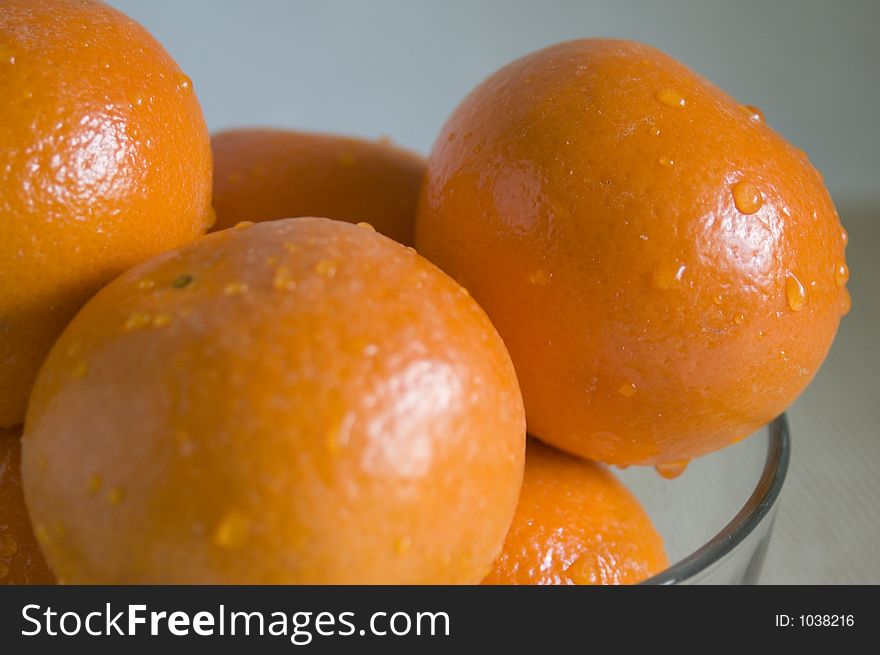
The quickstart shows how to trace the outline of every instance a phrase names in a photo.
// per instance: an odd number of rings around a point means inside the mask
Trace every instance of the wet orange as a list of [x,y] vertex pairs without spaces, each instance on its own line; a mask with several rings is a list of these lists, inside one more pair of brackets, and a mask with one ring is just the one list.
[[636,498],[602,465],[579,459],[530,439],[527,452],[523,486],[516,514],[503,548],[484,584],[636,584],[665,569],[668,564],[662,539]]
[[55,584],[55,579],[47,564],[38,544],[29,519],[23,496],[20,465],[20,442],[21,430],[0,429],[0,584]]
[[424,158],[386,143],[333,135],[264,129],[242,129],[217,133],[212,140],[215,162],[214,187],[214,204],[217,214],[216,229],[224,229],[244,220],[259,221],[301,216],[320,216],[354,223],[368,221],[380,232],[406,245],[412,245],[416,204],[424,170]]
[[37,528],[46,530],[45,552],[55,571],[68,582],[193,583],[479,583],[500,549],[514,512],[521,482],[525,443],[525,417],[513,366],[489,319],[461,287],[417,254],[368,228],[326,219],[304,218],[266,222],[211,234],[196,243],[159,256],[117,278],[86,305],[58,340],[42,369],[28,410],[23,461],[26,498]]
[[740,103],[681,64],[651,47],[619,40],[579,40],[556,45],[513,62],[484,81],[459,106],[443,128],[430,155],[417,220],[418,250],[466,286],[487,312],[508,346],[522,386],[530,431],[550,443],[589,458],[616,464],[681,462],[731,443],[779,414],[807,386],[826,355],[846,306],[844,240],[837,214],[820,176],[805,156],[764,123],[759,112]]
[[203,233],[210,224],[211,160],[209,136],[190,82],[159,44],[139,25],[103,3],[66,0],[6,0],[0,7],[0,240],[0,427],[22,423],[30,388],[48,348],[76,311],[97,289],[125,269],[157,253],[189,241]]

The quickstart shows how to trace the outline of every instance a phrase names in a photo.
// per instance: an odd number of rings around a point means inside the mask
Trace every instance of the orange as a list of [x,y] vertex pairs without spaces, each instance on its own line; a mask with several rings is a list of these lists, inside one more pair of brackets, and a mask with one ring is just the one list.
[[245,220],[260,221],[301,216],[320,216],[354,223],[368,221],[380,232],[406,245],[412,245],[416,205],[424,168],[424,158],[386,143],[332,135],[267,129],[242,129],[217,133],[212,140],[215,164],[214,185],[214,204],[217,214],[216,229],[223,229]]
[[530,440],[527,451],[524,480],[518,507],[503,548],[484,584],[631,584],[639,582],[665,569],[668,564],[662,539],[636,498],[602,465],[582,460]]
[[742,105],[683,65],[651,47],[619,40],[578,40],[557,45],[519,59],[489,77],[460,104],[442,130],[430,155],[417,218],[418,250],[468,288],[493,321],[509,349],[522,387],[530,433],[570,452],[613,464],[672,464],[712,451],[741,438],[783,411],[808,384],[826,356],[848,301],[843,230],[821,178],[806,157],[765,124],[758,110]]
[[20,442],[21,430],[0,429],[0,584],[55,584],[55,580],[40,550],[29,519],[23,496],[20,465]]
[[368,228],[315,217],[268,222],[220,232],[136,267],[107,286],[86,305],[58,340],[41,372],[28,410],[23,459],[26,498],[36,527],[48,531],[44,551],[60,578],[80,583],[478,583],[500,550],[514,512],[521,482],[525,445],[525,418],[514,370],[501,340],[483,312],[462,288],[417,254]]
[[136,23],[103,3],[67,0],[4,0],[0,8],[0,284],[0,426],[10,426],[23,421],[28,394],[41,363],[56,337],[79,308],[101,286],[127,268],[155,254],[192,240],[210,225],[211,157],[209,137],[190,81],[155,40]]

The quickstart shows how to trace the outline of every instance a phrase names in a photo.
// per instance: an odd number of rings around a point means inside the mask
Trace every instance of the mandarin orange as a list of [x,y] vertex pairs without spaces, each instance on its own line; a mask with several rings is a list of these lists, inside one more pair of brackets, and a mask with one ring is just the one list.
[[22,423],[30,389],[39,367],[55,338],[82,304],[105,283],[130,266],[164,250],[186,243],[205,232],[211,222],[211,156],[209,138],[192,84],[165,51],[140,25],[101,2],[66,0],[5,0],[0,7],[0,284],[0,427]]
[[371,223],[378,231],[406,245],[412,245],[416,205],[424,169],[424,158],[388,144],[341,136],[268,129],[242,129],[222,132],[212,138],[215,165],[214,182],[214,204],[217,214],[215,230],[230,227],[243,220],[259,221],[302,216],[319,216],[356,223],[362,221]]
[[489,77],[460,104],[441,131],[431,153],[417,217],[418,250],[463,284],[486,310],[510,350],[522,387],[530,432],[570,452],[614,464],[675,464],[724,446],[744,436],[785,409],[808,384],[826,356],[847,303],[844,239],[836,210],[820,176],[807,159],[764,122],[760,112],[743,105],[677,61],[649,46],[618,40],[579,40],[556,45],[521,58]]
[[662,571],[668,564],[661,537],[636,498],[602,465],[579,459],[530,439],[527,450],[524,479],[518,507],[503,549],[483,584],[634,584]]
[[484,313],[463,289],[419,255],[366,227],[314,217],[266,222],[220,232],[134,268],[97,293],[64,331],[41,370],[27,415],[23,462],[26,498],[37,528],[48,535],[43,549],[57,574],[72,583],[478,583],[490,568],[512,519],[521,483],[525,443],[525,415],[512,364],[502,342]]

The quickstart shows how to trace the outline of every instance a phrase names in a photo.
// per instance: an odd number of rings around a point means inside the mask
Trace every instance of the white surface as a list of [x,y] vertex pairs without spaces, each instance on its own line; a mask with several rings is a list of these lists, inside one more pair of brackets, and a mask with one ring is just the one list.
[[511,59],[557,41],[586,36],[617,36],[642,40],[664,49],[746,102],[762,107],[769,123],[806,151],[824,174],[851,234],[850,261],[854,307],[823,370],[792,411],[793,461],[764,574],[764,582],[880,583],[880,350],[876,341],[880,318],[880,212],[851,208],[880,206],[880,131],[877,118],[880,6],[877,0],[783,0],[765,1],[671,0],[533,1],[489,0],[423,1],[117,0],[110,2],[143,23],[166,47],[193,79],[211,129],[240,125],[269,125],[343,132],[373,137],[388,133],[399,143],[426,152],[446,116],[475,83]]

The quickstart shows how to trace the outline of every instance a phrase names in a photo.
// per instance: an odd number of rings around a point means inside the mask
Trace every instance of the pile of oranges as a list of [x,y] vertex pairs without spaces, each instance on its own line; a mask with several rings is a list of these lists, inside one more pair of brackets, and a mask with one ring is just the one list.
[[234,130],[210,138],[191,81],[144,28],[101,2],[66,0],[8,0],[0,6],[0,490],[0,583],[185,583],[598,584],[639,582],[668,565],[661,538],[634,497],[616,480],[607,465],[652,465],[667,473],[746,436],[784,410],[808,384],[828,352],[841,317],[848,311],[846,239],[831,199],[807,157],[768,127],[759,109],[741,104],[678,62],[648,46],[619,40],[578,40],[527,55],[496,72],[467,96],[444,125],[427,160],[383,142],[273,130]]

